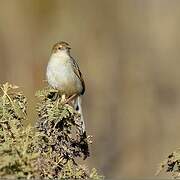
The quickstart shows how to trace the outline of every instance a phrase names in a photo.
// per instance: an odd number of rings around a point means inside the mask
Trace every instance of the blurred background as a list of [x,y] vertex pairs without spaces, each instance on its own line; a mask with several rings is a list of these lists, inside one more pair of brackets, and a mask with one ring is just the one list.
[[29,101],[30,123],[34,123],[36,115],[35,110],[36,100],[34,95],[37,90],[46,86],[45,79],[46,67],[53,44],[60,40],[69,42],[72,47],[72,55],[78,62],[86,83],[86,92],[83,99],[84,113],[88,133],[93,135],[93,143],[91,147],[91,156],[87,162],[90,167],[95,167],[107,177],[153,177],[159,163],[172,151],[180,146],[180,51],[180,1],[176,0],[97,0],[27,0],[0,0],[0,83],[9,82],[19,85],[28,97]]

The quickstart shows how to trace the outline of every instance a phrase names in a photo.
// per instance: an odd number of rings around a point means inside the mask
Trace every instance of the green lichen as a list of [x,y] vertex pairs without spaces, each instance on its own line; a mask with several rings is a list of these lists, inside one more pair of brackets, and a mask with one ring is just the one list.
[[103,179],[103,176],[99,176],[94,168],[90,172],[87,166],[78,163],[77,161],[80,157],[85,160],[89,155],[90,136],[86,136],[86,132],[82,133],[80,122],[80,114],[74,110],[72,106],[68,104],[63,104],[61,101],[61,96],[58,91],[48,87],[35,93],[39,100],[37,107],[38,118],[35,127],[24,127],[23,122],[28,120],[26,112],[27,100],[23,93],[19,92],[17,86],[13,86],[7,83],[0,87],[1,88],[0,97],[0,178],[21,178],[32,179],[37,178],[56,179]]
[[164,171],[168,174],[172,176],[173,178],[178,179],[180,178],[180,149],[177,149],[177,150],[168,155],[168,156],[160,165],[156,173],[157,176],[158,174],[159,176],[160,172]]

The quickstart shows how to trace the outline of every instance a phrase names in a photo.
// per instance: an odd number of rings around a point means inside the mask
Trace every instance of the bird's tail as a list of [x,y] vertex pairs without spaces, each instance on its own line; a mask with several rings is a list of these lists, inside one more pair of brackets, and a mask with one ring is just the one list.
[[79,95],[75,101],[75,109],[78,110],[76,111],[80,113],[81,117],[80,116],[81,119],[80,120],[82,129],[82,133],[86,132],[85,131],[85,122],[83,117],[82,108],[82,97],[80,96]]

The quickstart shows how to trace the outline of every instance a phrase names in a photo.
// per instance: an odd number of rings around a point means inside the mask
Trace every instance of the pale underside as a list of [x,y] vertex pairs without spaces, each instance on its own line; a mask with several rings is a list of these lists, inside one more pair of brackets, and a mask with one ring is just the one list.
[[74,72],[72,62],[70,58],[67,54],[62,52],[62,53],[51,54],[50,60],[47,67],[47,78],[48,82],[52,87],[57,89],[69,96],[73,95],[74,94],[80,94],[82,91],[82,84],[80,80],[76,74]]

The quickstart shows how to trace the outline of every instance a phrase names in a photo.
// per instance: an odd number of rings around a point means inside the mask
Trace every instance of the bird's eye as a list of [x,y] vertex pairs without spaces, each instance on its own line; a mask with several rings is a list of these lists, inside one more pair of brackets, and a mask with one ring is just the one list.
[[58,47],[59,51],[61,48],[62,47]]

